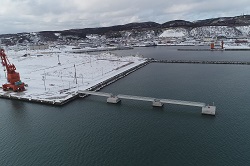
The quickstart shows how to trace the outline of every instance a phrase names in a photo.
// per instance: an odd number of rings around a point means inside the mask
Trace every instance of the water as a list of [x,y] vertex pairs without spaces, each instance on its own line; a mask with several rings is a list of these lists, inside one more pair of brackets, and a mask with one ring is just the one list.
[[[217,107],[217,113],[216,117],[201,115],[201,108],[182,106],[166,105],[162,108],[153,108],[149,102],[122,100],[122,103],[117,105],[107,104],[105,98],[93,96],[83,99],[78,99],[63,107],[57,107],[0,99],[0,165],[16,165],[20,166],[35,165],[151,165],[250,165],[250,159],[250,117],[249,105],[250,95],[249,91],[250,83],[250,66],[240,65],[213,65],[191,64],[159,64],[155,63],[149,65],[105,88],[101,91],[119,94],[127,94],[203,102],[210,104],[214,102]],[[180,52],[168,47],[151,48],[130,50],[126,53],[139,51],[146,56],[150,56],[153,52],[154,57],[161,58],[184,57],[184,52]],[[208,52],[203,56],[204,52],[185,52],[185,58],[207,58],[211,60],[218,58],[227,59],[234,58],[232,52]],[[249,52],[233,52],[239,60],[250,59]]]
[[169,47],[159,46],[161,47],[157,47],[151,48],[153,47],[147,47],[143,48],[141,47],[130,50],[116,51],[114,52],[120,55],[129,55],[138,54],[142,55],[147,58],[153,58],[159,60],[216,60],[221,61],[225,60],[232,61],[250,61],[250,52],[248,51],[177,51],[177,49],[182,48],[188,48],[186,49],[195,48],[203,48],[207,49],[210,47],[206,46],[192,47],[188,46],[184,47],[174,46],[167,46]]

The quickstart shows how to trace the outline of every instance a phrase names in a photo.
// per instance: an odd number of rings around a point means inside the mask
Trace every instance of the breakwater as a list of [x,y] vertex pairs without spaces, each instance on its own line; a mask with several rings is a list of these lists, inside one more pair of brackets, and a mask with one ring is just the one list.
[[226,48],[222,49],[220,48],[210,49],[206,49],[196,48],[198,49],[190,48],[186,48],[184,49],[176,49],[179,51],[250,51],[250,48]]
[[203,60],[205,61],[201,60],[150,60],[151,63],[182,63],[197,64],[224,64],[239,65],[250,65],[250,62],[238,61],[211,61]]
[[212,49],[206,49],[196,48],[198,49],[194,48],[185,48],[183,49],[176,49],[179,51],[224,51],[225,49],[218,48]]
[[250,48],[235,48],[237,49],[231,48],[232,49],[229,48],[224,50],[227,51],[250,51]]

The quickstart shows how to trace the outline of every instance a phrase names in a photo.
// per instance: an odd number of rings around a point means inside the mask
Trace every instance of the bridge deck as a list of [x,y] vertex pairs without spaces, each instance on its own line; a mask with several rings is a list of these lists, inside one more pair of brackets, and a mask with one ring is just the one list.
[[122,99],[137,100],[144,101],[148,101],[152,102],[155,101],[155,98],[147,97],[138,96],[126,95],[119,94],[118,96],[117,94],[117,97]]
[[108,97],[112,97],[113,95],[114,94],[102,92],[89,91],[85,90],[83,91],[79,90],[78,93],[82,94],[86,94],[99,96]]
[[185,101],[180,100],[164,99],[160,99],[149,97],[138,96],[126,95],[118,94],[120,95],[114,95],[110,93],[100,92],[90,91],[84,90],[86,91],[77,91],[81,94],[87,94],[99,96],[110,97],[117,97],[121,99],[137,100],[141,101],[158,102],[166,104],[187,105],[186,106],[204,107],[207,105],[204,103],[199,102]]
[[184,105],[189,106],[201,107],[205,107],[207,105],[204,103],[198,102],[184,101],[179,100],[165,99],[161,99],[160,102],[168,104]]

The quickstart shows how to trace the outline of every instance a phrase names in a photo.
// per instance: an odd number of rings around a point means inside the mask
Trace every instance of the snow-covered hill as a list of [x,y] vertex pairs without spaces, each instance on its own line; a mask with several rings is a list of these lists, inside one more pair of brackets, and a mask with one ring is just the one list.
[[[66,44],[70,44],[79,42],[83,41],[88,42],[93,42],[98,41],[99,44],[105,44],[105,41],[108,45],[110,41],[121,41],[128,40],[143,41],[147,40],[154,41],[155,38],[160,37],[173,37],[180,38],[184,37],[200,39],[208,37],[224,37],[229,38],[250,37],[250,15],[240,15],[242,16],[213,18],[202,20],[198,20],[193,22],[182,20],[174,20],[161,24],[153,22],[129,23],[130,24],[112,26],[108,27],[87,28],[79,29],[72,29],[60,31],[45,31],[30,33],[6,34],[0,34],[0,39],[2,44],[7,46],[14,45],[40,44],[55,43]],[[99,41],[99,38],[104,39],[104,40]],[[120,40],[114,40],[112,39],[119,39]]]
[[250,36],[250,26],[237,26],[239,27],[234,27],[241,32],[244,36]]
[[230,26],[202,26],[204,27],[188,28],[167,28],[163,33],[158,36],[161,37],[177,37],[175,38],[184,37],[190,37],[199,38],[212,37],[210,38],[217,37],[224,37],[228,38],[243,37],[250,37],[250,26],[238,26],[234,27]]
[[216,37],[221,36],[229,38],[238,37],[236,36],[240,36],[243,34],[240,31],[233,27],[225,26],[204,26],[206,27],[201,27],[193,28],[190,32],[190,36],[197,38],[212,37]]
[[170,30],[170,28],[166,30],[158,37],[184,37],[188,35],[188,30],[183,28],[171,28]]

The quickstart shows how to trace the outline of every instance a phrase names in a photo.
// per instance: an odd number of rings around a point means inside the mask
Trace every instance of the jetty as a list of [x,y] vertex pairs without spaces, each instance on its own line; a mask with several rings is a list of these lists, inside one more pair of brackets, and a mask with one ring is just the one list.
[[209,106],[204,103],[200,102],[185,101],[179,100],[165,99],[161,99],[150,97],[137,96],[127,95],[121,94],[115,95],[111,93],[100,92],[84,90],[80,90],[78,91],[79,97],[86,97],[86,95],[93,95],[98,96],[107,97],[107,103],[110,103],[115,104],[120,102],[122,100],[120,99],[134,100],[141,101],[152,102],[152,106],[157,107],[161,107],[165,104],[171,104],[180,105],[197,107],[201,107],[202,109],[201,113],[205,115],[212,115],[214,116],[216,111],[216,107],[214,106]]
[[242,61],[216,61],[200,60],[150,60],[150,62],[155,63],[183,63],[198,64],[224,64],[239,65],[250,65],[250,62]]
[[218,48],[214,49],[211,49],[207,48],[209,49],[203,48],[185,48],[183,49],[176,49],[179,51],[224,51],[225,49]]
[[224,49],[220,48],[216,48],[212,49],[206,48],[208,49],[204,48],[185,48],[183,49],[176,49],[179,51],[250,51],[250,48],[222,48]]

